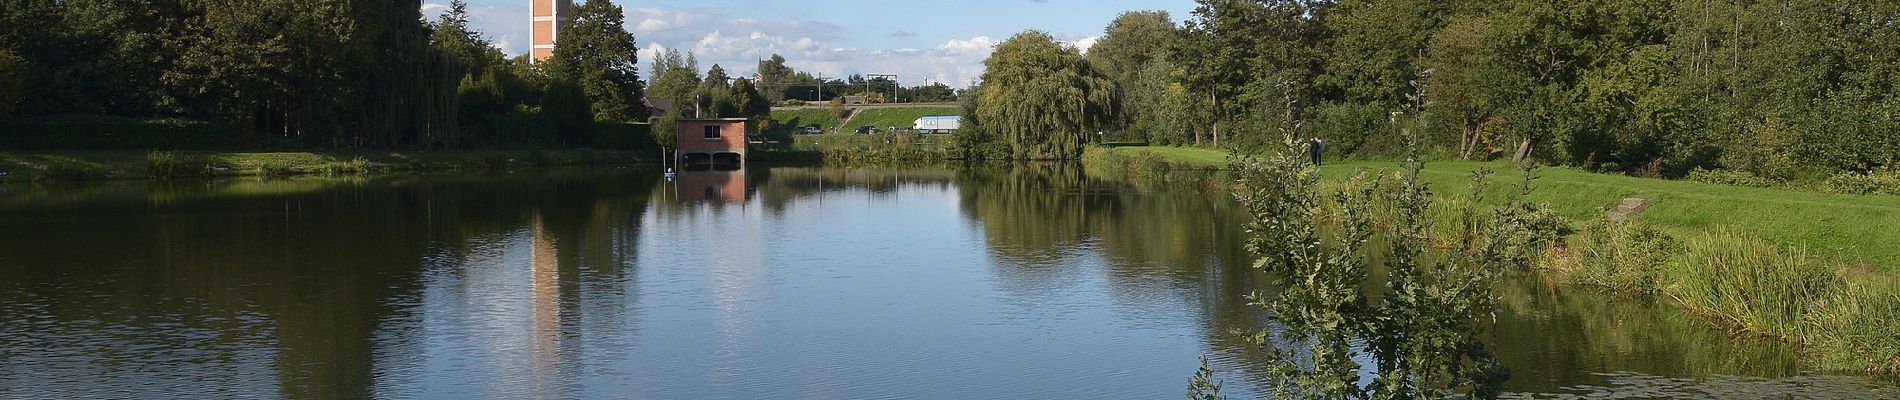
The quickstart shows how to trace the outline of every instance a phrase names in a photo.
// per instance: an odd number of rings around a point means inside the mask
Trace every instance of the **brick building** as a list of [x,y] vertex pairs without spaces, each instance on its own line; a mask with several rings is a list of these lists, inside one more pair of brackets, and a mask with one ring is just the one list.
[[531,62],[537,62],[552,56],[556,41],[559,36],[560,20],[569,17],[573,6],[572,0],[531,0],[531,41],[530,58]]
[[718,119],[681,119],[678,123],[676,133],[676,145],[680,160],[687,164],[743,165],[748,148],[747,131],[746,127],[748,120],[744,118],[720,118]]

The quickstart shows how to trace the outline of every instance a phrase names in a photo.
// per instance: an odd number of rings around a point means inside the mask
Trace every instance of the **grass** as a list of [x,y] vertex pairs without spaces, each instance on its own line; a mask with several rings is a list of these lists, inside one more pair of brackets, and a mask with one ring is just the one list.
[[948,107],[938,106],[936,107],[906,107],[870,108],[861,110],[857,116],[845,124],[847,130],[866,125],[882,130],[892,127],[907,129],[914,127],[915,120],[927,116],[953,116],[960,115],[962,109],[952,106]]
[[[1820,369],[1900,376],[1900,228],[1900,196],[1858,195],[1598,174],[1569,168],[1541,168],[1528,199],[1585,228],[1543,257],[1542,267],[1566,283],[1596,286],[1624,293],[1648,293],[1667,297],[1682,307],[1735,330],[1801,344]],[[1498,170],[1486,199],[1497,202],[1523,175],[1505,163],[1431,162],[1420,176],[1445,200],[1461,196],[1469,185],[1471,171],[1487,166]],[[1115,152],[1156,156],[1178,165],[1218,167],[1226,163],[1226,152],[1188,148],[1120,147]],[[1329,182],[1341,182],[1363,170],[1397,170],[1397,163],[1388,161],[1351,161],[1325,165],[1320,172]],[[1652,205],[1630,223],[1605,222],[1604,211],[1627,197],[1647,198]],[[1450,210],[1434,210],[1434,214],[1450,214]]]
[[464,170],[491,170],[512,167],[530,167],[637,163],[647,158],[634,152],[585,150],[535,151],[447,150],[406,152],[373,151],[285,152],[185,152],[82,151],[20,153],[0,152],[0,182],[62,182],[119,179],[158,179],[214,176],[251,176],[282,177],[302,175],[352,176],[397,171]]
[[1198,168],[1224,168],[1227,164],[1228,153],[1224,151],[1204,148],[1188,147],[1156,146],[1124,146],[1111,148],[1117,153],[1131,156],[1145,153],[1155,155],[1171,163]]
[[795,149],[806,150],[826,150],[852,148],[861,149],[885,146],[901,141],[919,143],[929,146],[938,148],[950,138],[946,135],[903,135],[879,134],[871,135],[846,133],[844,134],[794,135],[790,146]]
[[[1540,167],[1530,201],[1546,204],[1573,221],[1588,221],[1602,217],[1606,211],[1628,196],[1649,199],[1651,206],[1637,218],[1679,237],[1724,230],[1749,233],[1773,244],[1847,262],[1867,264],[1885,272],[1900,273],[1900,228],[1900,196],[1864,196],[1769,188],[1759,188],[1592,173],[1571,168]],[[1523,179],[1519,171],[1507,163],[1453,162],[1428,162],[1420,177],[1445,194],[1468,186],[1470,171],[1488,166],[1497,170],[1494,200],[1502,197],[1509,184]],[[1176,147],[1115,147],[1116,152],[1150,152],[1173,163],[1206,167],[1225,166],[1227,153],[1218,150]],[[1364,170],[1397,170],[1396,161],[1348,161],[1324,165],[1322,175],[1338,181]]]
[[807,108],[791,110],[774,110],[771,114],[772,119],[782,126],[792,128],[816,125],[828,132],[834,132],[840,123],[836,111],[828,108]]

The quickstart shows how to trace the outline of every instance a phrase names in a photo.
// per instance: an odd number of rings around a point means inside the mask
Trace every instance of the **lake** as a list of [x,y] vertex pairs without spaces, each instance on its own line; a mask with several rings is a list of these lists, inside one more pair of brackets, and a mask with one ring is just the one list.
[[[605,398],[696,399],[1181,398],[1204,353],[1235,398],[1258,398],[1262,356],[1233,335],[1238,330],[1269,328],[1247,294],[1269,291],[1243,251],[1242,209],[1207,182],[1127,182],[1098,178],[1070,165],[905,169],[769,168],[686,172],[671,180],[639,168],[337,179],[193,182],[115,182],[73,187],[0,186],[0,398]],[[1893,382],[1808,372],[1791,345],[1735,337],[1656,301],[1606,296],[1523,275],[1500,287],[1501,313],[1486,341],[1511,371],[1510,396],[1546,398],[1900,398]]]

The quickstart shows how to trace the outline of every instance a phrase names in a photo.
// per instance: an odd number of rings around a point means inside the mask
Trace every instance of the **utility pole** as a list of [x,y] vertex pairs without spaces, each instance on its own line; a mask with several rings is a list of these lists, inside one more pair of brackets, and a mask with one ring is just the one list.
[[816,101],[822,103],[823,101],[823,85],[825,81],[823,74],[818,74],[817,77],[818,78],[817,93],[816,95],[817,99]]

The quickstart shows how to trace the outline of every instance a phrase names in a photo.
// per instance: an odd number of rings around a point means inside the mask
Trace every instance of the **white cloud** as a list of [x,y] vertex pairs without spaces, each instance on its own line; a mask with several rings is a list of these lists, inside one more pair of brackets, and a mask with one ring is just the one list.
[[[780,53],[793,68],[832,78],[857,74],[896,74],[904,85],[919,85],[926,81],[960,87],[980,79],[982,64],[998,41],[988,36],[948,39],[933,47],[917,48],[867,49],[840,43],[845,28],[821,21],[763,19],[730,15],[721,11],[704,9],[670,9],[625,7],[626,25],[641,45],[642,73],[658,53],[671,49],[694,52],[703,69],[719,63],[734,76],[749,76],[755,71],[757,61]],[[524,2],[517,6],[470,7],[471,25],[511,56],[527,53],[529,14]],[[443,9],[425,6],[425,15],[433,20]],[[1081,48],[1093,43],[1092,39],[1085,38],[1072,42]]]
[[1099,36],[1091,36],[1071,41],[1066,41],[1063,43],[1076,47],[1081,52],[1085,54],[1098,42],[1101,37]]

